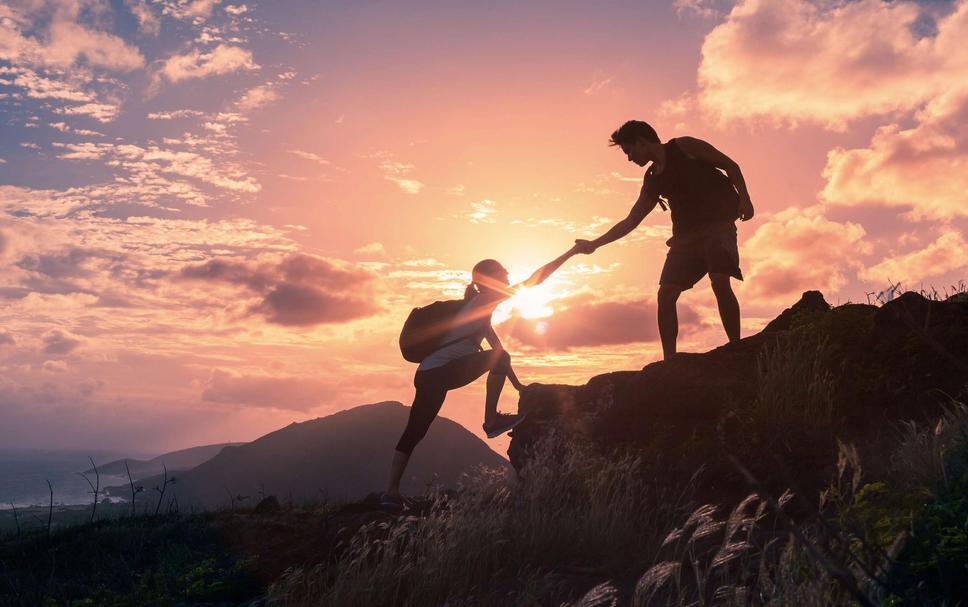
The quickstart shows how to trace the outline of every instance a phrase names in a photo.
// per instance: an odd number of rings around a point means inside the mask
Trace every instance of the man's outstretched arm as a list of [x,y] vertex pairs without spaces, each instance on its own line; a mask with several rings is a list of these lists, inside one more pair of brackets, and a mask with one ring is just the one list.
[[578,253],[591,254],[598,248],[621,238],[632,232],[656,206],[658,200],[647,196],[645,186],[643,186],[639,197],[627,217],[617,223],[605,233],[592,241],[580,239],[575,240]]
[[725,171],[740,197],[740,219],[746,221],[752,218],[754,214],[754,210],[744,178],[738,164],[706,141],[691,137],[677,137],[676,141],[684,152],[693,157],[704,161]]

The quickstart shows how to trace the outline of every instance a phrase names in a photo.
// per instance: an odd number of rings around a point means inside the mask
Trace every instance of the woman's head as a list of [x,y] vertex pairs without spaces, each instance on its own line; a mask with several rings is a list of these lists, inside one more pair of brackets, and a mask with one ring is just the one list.
[[479,293],[487,291],[500,291],[509,284],[508,276],[508,272],[498,261],[491,259],[486,259],[477,263],[472,270],[472,281],[465,291],[465,298],[469,298]]

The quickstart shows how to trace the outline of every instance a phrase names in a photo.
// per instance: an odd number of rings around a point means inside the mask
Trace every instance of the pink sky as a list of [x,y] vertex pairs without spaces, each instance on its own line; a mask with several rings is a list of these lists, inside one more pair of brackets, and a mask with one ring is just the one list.
[[[857,302],[897,281],[910,288],[950,286],[966,277],[968,193],[968,0],[948,3],[777,0],[580,3],[243,3],[214,0],[29,0],[0,3],[0,442],[3,446],[167,450],[211,442],[250,440],[287,424],[369,402],[412,399],[412,365],[403,361],[394,342],[410,307],[461,294],[471,266],[482,257],[497,257],[519,279],[568,248],[575,238],[596,236],[627,213],[641,186],[642,171],[606,142],[611,131],[631,117],[650,121],[663,139],[686,134],[706,139],[741,164],[758,215],[738,229],[745,282],[735,284],[749,335],[810,289],[820,289],[831,303]],[[542,305],[524,306],[529,319],[497,326],[524,381],[583,383],[600,372],[638,368],[658,358],[654,300],[670,227],[668,215],[656,211],[628,238],[565,265],[545,286]],[[680,349],[700,351],[725,342],[708,282],[680,299]],[[482,383],[451,394],[442,412],[481,436]],[[510,386],[501,408],[515,409]]]

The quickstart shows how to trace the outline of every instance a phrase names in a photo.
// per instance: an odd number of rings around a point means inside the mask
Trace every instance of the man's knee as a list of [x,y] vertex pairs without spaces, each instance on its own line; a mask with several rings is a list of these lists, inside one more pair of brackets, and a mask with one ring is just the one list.
[[732,292],[729,274],[711,273],[710,275],[710,283],[715,294],[728,294]]
[[660,285],[657,297],[659,305],[674,305],[677,301],[683,289],[680,286],[665,284],[664,285]]

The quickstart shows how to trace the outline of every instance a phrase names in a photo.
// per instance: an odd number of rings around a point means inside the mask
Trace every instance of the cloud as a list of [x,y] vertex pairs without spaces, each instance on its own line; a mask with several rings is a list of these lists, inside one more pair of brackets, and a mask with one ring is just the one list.
[[314,378],[236,375],[220,369],[214,369],[202,393],[202,401],[302,411],[307,411],[318,405],[325,403],[334,393],[333,386]]
[[259,302],[250,307],[249,311],[264,316],[268,322],[289,326],[311,326],[320,324],[341,323],[371,316],[379,311],[379,307],[373,303],[371,293],[375,275],[361,268],[310,255],[300,253],[270,262],[252,262],[244,260],[215,259],[202,264],[189,265],[182,268],[179,274],[182,279],[189,280],[226,283],[244,287],[261,297]]
[[204,116],[204,112],[188,109],[177,110],[164,112],[153,112],[148,114],[147,118],[151,120],[171,120],[180,118]]
[[905,129],[893,124],[878,128],[867,148],[847,149],[839,148],[829,151],[824,173],[827,182],[820,197],[829,204],[848,206],[866,204],[908,208],[912,217],[944,220],[968,216],[968,173],[965,169],[968,165],[968,85],[959,90],[953,90],[929,102],[926,107],[916,114],[916,127]]
[[277,286],[264,296],[263,301],[252,309],[265,315],[269,322],[289,326],[310,326],[326,323],[342,323],[370,316],[380,309],[369,301],[350,296],[332,294],[313,286],[284,283]]
[[[138,49],[115,35],[94,29],[79,22],[82,7],[88,3],[65,0],[42,1],[26,3],[23,8],[7,6],[0,7],[0,58],[17,65],[65,70],[82,61],[91,66],[120,71],[130,71],[144,66],[144,58]],[[49,21],[43,18],[49,13]]]
[[196,24],[204,23],[207,18],[211,16],[215,6],[220,3],[220,0],[161,0],[163,14],[182,20],[188,20]]
[[847,283],[849,274],[863,267],[860,256],[870,252],[870,246],[864,239],[866,232],[861,225],[849,222],[841,223],[827,219],[819,205],[803,209],[792,207],[771,215],[742,246],[741,261],[746,279],[743,291],[763,300],[786,301],[806,290],[816,289],[828,293],[837,291]]
[[274,89],[271,83],[260,85],[248,90],[236,104],[239,109],[244,112],[256,110],[279,99],[280,95]]
[[16,343],[11,333],[7,332],[0,332],[0,345],[3,345],[7,344],[12,345]]
[[125,4],[136,18],[138,22],[140,31],[152,36],[157,36],[160,32],[160,20],[145,0],[125,0]]
[[[537,319],[526,319],[515,316],[502,324],[513,338],[522,343],[539,349],[566,350],[573,348],[658,341],[658,335],[655,303],[647,300],[619,301],[596,301],[585,294],[558,301],[553,304],[557,309],[551,317]],[[686,333],[699,322],[699,315],[690,307],[680,303],[678,310],[681,335]]]
[[[260,184],[236,165],[230,162],[220,162],[194,151],[177,150],[151,145],[144,147],[128,144],[84,142],[76,144],[53,143],[54,147],[67,150],[58,156],[65,159],[82,160],[104,159],[113,167],[130,170],[133,179],[145,184],[156,183],[165,174],[173,174],[198,180],[223,189],[237,192],[252,193],[260,191]],[[194,191],[188,190],[189,196],[180,196],[185,202],[198,204]]]
[[43,62],[62,68],[68,68],[82,57],[93,66],[122,71],[130,71],[144,66],[144,59],[139,50],[113,35],[88,29],[72,21],[54,19],[49,28],[49,41],[41,54]]
[[329,161],[314,153],[296,149],[292,150],[289,150],[289,153],[296,155],[296,156],[322,164],[330,164]]
[[60,329],[54,329],[45,333],[42,337],[43,346],[42,351],[46,354],[68,354],[77,348],[83,342],[78,337]]
[[391,160],[388,153],[384,152],[379,152],[374,155],[383,158],[380,165],[386,179],[397,184],[400,189],[409,194],[419,194],[425,186],[422,182],[405,176],[412,172],[414,165]]
[[923,248],[885,259],[875,265],[860,272],[860,278],[874,283],[879,287],[891,282],[911,286],[920,284],[926,279],[937,277],[956,270],[968,268],[968,243],[960,232],[948,228],[934,242]]
[[159,74],[174,83],[190,79],[197,79],[215,75],[220,75],[243,70],[254,70],[260,67],[254,62],[250,51],[237,46],[220,44],[207,54],[195,49],[181,55],[173,55],[166,60],[160,70]]
[[382,255],[386,253],[384,245],[379,242],[373,242],[354,249],[354,253],[358,255]]
[[915,27],[923,10],[914,2],[799,0],[745,0],[736,5],[723,23],[712,30],[704,40],[698,76],[700,86],[699,101],[702,108],[724,120],[753,117],[773,122],[814,122],[836,129],[843,129],[848,121],[871,115],[890,114],[914,109],[962,79],[968,48],[962,42],[968,35],[968,2],[959,2],[952,13],[937,20],[937,36],[919,38]]
[[613,80],[612,76],[607,75],[599,69],[596,73],[591,84],[584,89],[583,93],[586,95],[593,96],[598,94],[607,89]]
[[710,5],[713,3],[708,0],[674,0],[673,5],[678,16],[682,16],[688,14],[694,14],[704,18],[715,17],[721,14],[717,9]]
[[62,373],[67,371],[69,367],[68,362],[61,360],[45,360],[42,365],[42,370],[53,373]]
[[418,180],[401,178],[390,176],[385,178],[397,184],[400,189],[409,194],[419,194],[424,187],[424,184]]
[[494,202],[487,199],[471,203],[472,210],[464,216],[472,223],[496,223],[494,216],[498,213],[494,206]]
[[53,108],[54,113],[65,115],[87,115],[101,122],[105,123],[113,121],[117,116],[120,108],[116,105],[101,103],[87,103],[75,106],[63,106]]

